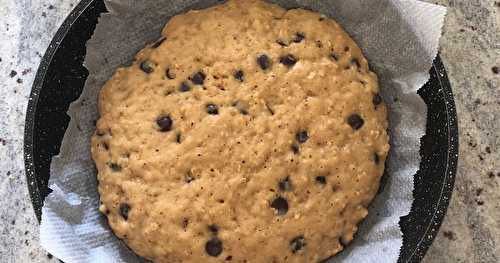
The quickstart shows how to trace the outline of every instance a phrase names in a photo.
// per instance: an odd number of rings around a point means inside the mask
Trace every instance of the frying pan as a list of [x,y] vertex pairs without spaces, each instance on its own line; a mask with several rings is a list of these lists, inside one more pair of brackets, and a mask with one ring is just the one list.
[[[94,31],[98,18],[106,9],[102,0],[83,0],[78,4],[59,29],[43,57],[34,82],[28,106],[25,129],[25,166],[29,192],[36,216],[40,220],[43,201],[50,191],[48,185],[50,161],[53,156],[58,154],[62,139],[70,119],[66,114],[70,103],[79,97],[89,72],[82,64],[86,53],[86,43]],[[418,92],[428,106],[426,134],[421,139],[420,154],[422,158],[419,171],[414,175],[414,201],[410,213],[399,220],[403,235],[403,241],[398,262],[420,262],[437,234],[446,212],[453,189],[458,159],[458,134],[456,110],[452,93],[445,69],[438,54],[430,71],[430,80]]]

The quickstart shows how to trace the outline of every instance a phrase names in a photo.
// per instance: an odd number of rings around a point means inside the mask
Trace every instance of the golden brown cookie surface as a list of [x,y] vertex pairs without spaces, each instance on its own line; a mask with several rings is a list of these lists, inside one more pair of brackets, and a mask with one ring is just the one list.
[[285,9],[256,0],[234,0],[219,6],[174,17],[163,30],[163,38],[140,52],[132,66],[119,69],[103,88],[99,100],[100,119],[92,143],[92,153],[98,169],[99,191],[102,203],[101,207],[115,233],[139,255],[157,262],[316,262],[339,252],[344,244],[351,241],[357,225],[367,214],[366,208],[377,192],[388,150],[387,119],[386,108],[378,95],[378,84],[359,48],[335,22],[310,11]]

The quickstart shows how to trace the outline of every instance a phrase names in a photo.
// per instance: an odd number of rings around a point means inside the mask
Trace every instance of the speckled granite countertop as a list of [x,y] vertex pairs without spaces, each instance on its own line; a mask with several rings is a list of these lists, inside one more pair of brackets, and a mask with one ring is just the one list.
[[[500,0],[425,0],[449,7],[444,33],[441,43],[441,55],[448,72],[455,96],[459,118],[460,156],[454,194],[446,218],[438,236],[424,259],[424,263],[454,262],[500,263],[500,68]],[[38,245],[38,226],[30,202],[25,179],[23,157],[23,134],[25,113],[32,82],[42,55],[59,25],[79,0],[44,0],[30,1],[0,0],[0,196],[0,262],[57,262]]]

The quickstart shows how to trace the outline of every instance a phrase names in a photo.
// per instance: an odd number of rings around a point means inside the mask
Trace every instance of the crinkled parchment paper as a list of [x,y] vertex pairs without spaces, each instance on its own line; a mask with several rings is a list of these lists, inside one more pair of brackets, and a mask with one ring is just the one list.
[[[335,19],[346,29],[360,46],[370,62],[371,68],[379,75],[383,98],[389,106],[391,143],[392,147],[387,165],[385,183],[371,206],[369,216],[362,224],[355,240],[346,250],[334,258],[335,262],[396,262],[402,242],[402,234],[398,224],[400,217],[408,214],[412,203],[413,177],[420,164],[419,150],[420,140],[425,131],[426,117],[426,106],[416,92],[429,78],[428,71],[437,52],[439,38],[446,10],[442,7],[413,0],[275,0],[274,2],[286,8],[303,7],[322,13]],[[198,9],[219,3],[219,1],[173,0],[167,1],[105,0],[110,13],[102,15],[93,36],[87,44],[87,53],[85,64],[90,73],[81,97],[71,105],[68,113],[72,118],[64,137],[60,154],[52,160],[49,186],[53,191],[45,200],[40,231],[41,244],[49,253],[66,262],[140,262],[141,260],[113,235],[104,218],[98,211],[99,201],[96,182],[96,171],[90,155],[90,138],[95,128],[93,123],[98,117],[96,104],[98,91],[117,67],[129,64],[137,51],[160,36],[161,29],[170,17],[193,8]]]

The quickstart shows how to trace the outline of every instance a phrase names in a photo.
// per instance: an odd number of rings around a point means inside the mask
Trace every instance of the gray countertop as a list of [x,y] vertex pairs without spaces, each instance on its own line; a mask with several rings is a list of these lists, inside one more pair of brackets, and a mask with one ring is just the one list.
[[[424,259],[424,263],[453,262],[467,262],[496,263],[500,261],[500,153],[500,50],[500,0],[425,0],[449,7],[440,49],[452,85],[459,117],[460,154],[454,194],[445,220],[435,241]],[[25,113],[32,82],[42,55],[59,26],[78,0],[44,0],[30,1],[0,0],[0,202],[0,262],[57,262],[39,246],[38,227],[29,198],[25,177],[23,155],[23,134]]]

